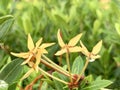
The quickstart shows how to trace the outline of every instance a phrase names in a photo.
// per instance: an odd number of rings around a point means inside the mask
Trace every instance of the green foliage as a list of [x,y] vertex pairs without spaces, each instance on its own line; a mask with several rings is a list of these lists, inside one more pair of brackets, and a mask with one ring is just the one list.
[[111,84],[112,82],[108,80],[103,80],[99,79],[99,76],[95,81],[91,82],[90,85],[82,89],[83,90],[100,90],[98,89],[103,88]]
[[84,66],[84,64],[82,59],[79,55],[78,58],[77,56],[73,63],[72,67],[72,71],[70,71],[74,74],[80,74]]
[[[0,40],[5,37],[5,34],[8,33],[8,32],[13,24],[14,20],[14,19],[12,15],[8,15],[6,16],[0,17]],[[4,36],[4,37],[3,38],[3,36]]]
[[95,90],[93,89],[98,90],[100,90],[98,89],[103,88],[111,84],[111,82],[107,80],[97,80],[99,81],[95,81],[90,84],[91,85],[87,87],[82,89],[83,90]]
[[[54,81],[54,82],[56,90],[63,90],[64,85],[61,83],[55,80]],[[54,76],[59,77],[58,73],[54,72],[53,75]]]
[[115,83],[113,83],[107,87],[114,90],[119,90],[120,89],[120,85],[119,81],[120,83],[120,78],[117,78],[114,82]]
[[21,67],[22,60],[18,59],[16,59],[10,63],[5,67],[4,67],[0,73],[0,79],[3,80],[9,84],[11,84],[17,80],[20,76],[18,75],[20,75],[22,70],[22,65]]
[[[23,60],[17,59],[14,60],[14,57],[10,55],[10,52],[23,52],[27,50],[27,34],[30,33],[34,41],[37,41],[41,37],[43,37],[43,42],[54,42],[57,44],[53,47],[48,49],[49,54],[48,55],[54,62],[58,64],[60,58],[56,58],[54,55],[57,50],[59,49],[57,41],[57,29],[61,29],[62,34],[61,34],[65,42],[67,42],[74,36],[81,32],[84,34],[81,39],[87,48],[91,51],[92,47],[100,40],[104,41],[103,42],[102,49],[100,53],[101,57],[100,59],[88,65],[86,72],[84,72],[85,79],[81,82],[78,89],[83,90],[95,90],[106,87],[110,89],[119,89],[120,87],[119,83],[120,83],[120,44],[120,0],[91,0],[93,1],[85,0],[1,0],[0,3],[0,90],[7,90],[8,87],[11,90],[16,89],[16,85],[18,84],[19,78],[24,74],[21,74],[22,70],[23,70],[21,64]],[[68,90],[68,86],[65,85],[53,79],[41,79],[35,84],[34,89],[37,90],[39,85],[40,81],[44,81],[41,88],[43,90]],[[85,58],[82,54],[78,53],[71,53],[70,56],[71,72],[74,74],[80,74],[80,73],[84,66]],[[20,86],[23,87],[31,82],[36,77],[41,73],[33,73],[31,77],[24,80]],[[69,81],[68,77],[65,76],[55,71],[52,74],[52,75],[66,81]],[[44,66],[41,62],[40,67],[47,71],[47,70],[52,68]],[[63,58],[61,62],[63,67],[66,63],[65,58],[63,54],[62,58]],[[104,79],[98,79],[99,74]],[[24,68],[26,74],[29,69]],[[111,80],[113,82],[111,85]],[[108,1],[107,3],[104,1]]]

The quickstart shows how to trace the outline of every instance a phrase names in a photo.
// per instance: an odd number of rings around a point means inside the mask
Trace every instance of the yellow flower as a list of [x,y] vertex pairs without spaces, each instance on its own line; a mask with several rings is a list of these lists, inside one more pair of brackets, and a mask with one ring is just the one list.
[[[28,49],[30,50],[28,52],[22,52],[22,53],[13,53],[13,52],[11,52],[12,55],[16,56],[16,57],[24,58],[25,60],[22,64],[22,65],[27,64],[29,61],[33,61],[33,60],[37,59],[36,55],[37,56],[38,53],[38,48],[42,41],[42,38],[37,41],[36,46],[35,46],[31,37],[30,34],[28,34],[28,43],[27,43]],[[40,53],[39,53],[40,54]],[[40,55],[39,56],[40,56]]]
[[68,44],[66,44],[64,43],[60,34],[60,30],[59,29],[57,35],[59,46],[60,44],[61,50],[56,53],[55,55],[61,55],[67,52],[80,52],[81,51],[81,47],[77,46],[75,46],[78,42],[80,38],[82,35],[83,34],[79,34],[71,39]]
[[17,57],[24,58],[25,60],[21,65],[27,64],[32,68],[23,76],[22,80],[23,79],[29,76],[29,74],[33,72],[34,70],[35,69],[38,73],[38,66],[40,62],[41,56],[43,54],[48,53],[46,49],[44,48],[46,48],[54,44],[55,43],[45,43],[40,46],[41,42],[42,42],[42,38],[37,41],[35,45],[34,44],[32,39],[29,33],[28,35],[28,41],[27,45],[29,50],[28,52],[16,53],[11,52],[11,54]]
[[82,52],[86,57],[87,55],[87,59],[88,58],[90,62],[92,62],[96,59],[100,58],[100,54],[99,56],[98,54],[101,48],[102,44],[102,40],[100,41],[93,47],[92,52],[89,52],[85,46],[83,44],[81,40],[80,43],[82,48]]

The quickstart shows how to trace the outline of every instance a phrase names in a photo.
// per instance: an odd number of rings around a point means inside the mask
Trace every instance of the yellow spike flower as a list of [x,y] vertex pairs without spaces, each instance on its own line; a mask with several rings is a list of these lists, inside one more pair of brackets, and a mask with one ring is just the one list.
[[81,51],[81,47],[77,46],[75,46],[78,42],[82,35],[83,34],[79,34],[74,37],[70,40],[68,44],[66,44],[64,43],[60,34],[60,30],[59,29],[57,35],[59,46],[60,44],[61,50],[56,53],[55,55],[61,55],[67,52],[80,52]]
[[81,40],[80,43],[80,44],[82,48],[82,53],[88,58],[90,62],[92,62],[96,59],[100,58],[100,54],[99,56],[98,54],[101,48],[102,44],[102,40],[100,41],[93,47],[92,52],[89,52],[85,46],[83,44]]
[[29,76],[29,74],[33,72],[33,70],[34,69],[38,72],[38,66],[40,62],[41,58],[41,55],[47,53],[48,53],[46,49],[44,48],[46,48],[54,44],[55,43],[45,43],[40,46],[41,42],[42,42],[42,38],[37,41],[35,45],[34,44],[32,39],[29,33],[28,36],[28,41],[27,45],[29,50],[28,52],[16,53],[11,52],[11,54],[17,57],[24,58],[25,60],[21,65],[27,64],[32,68],[33,68],[32,70],[31,68],[29,72],[28,70],[28,73],[25,74],[22,79],[24,79]]

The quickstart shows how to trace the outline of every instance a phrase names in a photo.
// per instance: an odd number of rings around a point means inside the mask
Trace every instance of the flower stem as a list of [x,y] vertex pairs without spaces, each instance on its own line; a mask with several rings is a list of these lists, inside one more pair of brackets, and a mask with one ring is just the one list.
[[64,75],[69,77],[69,74],[58,68],[57,68],[53,65],[42,59],[41,58],[41,63],[42,63],[51,68]]
[[51,60],[44,55],[42,55],[44,58],[46,60],[57,68],[58,68],[65,72],[69,74],[69,73],[58,65],[56,64]]
[[50,77],[51,78],[63,83],[67,85],[68,85],[68,82],[62,80],[56,77],[55,77],[48,73],[43,70],[44,69],[38,68],[41,72],[42,73]]
[[86,60],[86,62],[78,78],[76,81],[76,83],[79,81],[82,75],[85,71],[88,65],[89,61],[88,57]]
[[69,73],[70,77],[69,75],[70,78],[71,83],[72,82],[72,78],[70,66],[69,57],[69,50],[66,54],[66,60],[68,68]]

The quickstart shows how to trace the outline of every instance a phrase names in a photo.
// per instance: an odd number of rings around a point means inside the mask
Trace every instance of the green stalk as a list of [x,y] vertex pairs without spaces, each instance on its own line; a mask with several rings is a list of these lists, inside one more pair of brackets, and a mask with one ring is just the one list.
[[66,60],[68,68],[68,71],[70,76],[69,77],[71,82],[72,82],[72,78],[70,66],[69,57],[69,51],[67,50],[66,56]]
[[41,63],[42,63],[51,68],[64,75],[69,77],[69,74],[60,69],[56,67],[53,67],[55,66],[49,63],[43,59],[41,59]]
[[43,73],[45,75],[49,76],[49,77],[58,81],[64,84],[68,85],[68,82],[62,80],[56,77],[55,77],[48,73],[43,70],[44,69],[38,68],[42,74]]
[[58,65],[56,64],[51,60],[44,55],[42,55],[44,58],[45,59],[50,63],[55,66],[55,67],[60,69],[66,73],[69,74],[69,73]]

